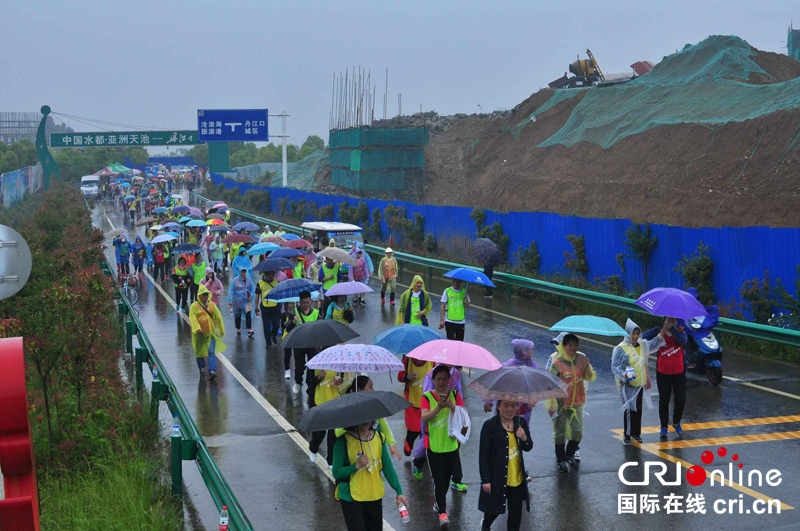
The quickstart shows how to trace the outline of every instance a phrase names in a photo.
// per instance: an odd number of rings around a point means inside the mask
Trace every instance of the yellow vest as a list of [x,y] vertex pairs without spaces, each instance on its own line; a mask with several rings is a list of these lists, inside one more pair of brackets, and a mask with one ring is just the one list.
[[368,465],[356,471],[351,477],[349,483],[349,489],[351,497],[355,501],[365,502],[382,500],[385,490],[381,475],[382,467],[382,443],[380,434],[376,432],[372,440],[368,442],[360,441],[348,433],[344,435],[346,442],[349,463],[353,464],[357,462],[359,453],[365,453],[369,459]]
[[507,481],[507,485],[511,487],[519,486],[523,480],[521,461],[521,456],[516,437],[514,433],[507,433],[508,439],[508,460]]
[[416,366],[412,360],[409,360],[407,374],[416,374],[417,378],[412,381],[409,381],[408,392],[408,400],[414,407],[419,408],[421,399],[423,392],[423,384],[425,376],[435,367],[434,362],[427,362],[420,367]]
[[278,283],[274,278],[272,283],[267,282],[263,280],[259,281],[258,285],[261,291],[262,303],[262,307],[273,307],[277,306],[276,301],[268,300],[267,297],[269,293]]

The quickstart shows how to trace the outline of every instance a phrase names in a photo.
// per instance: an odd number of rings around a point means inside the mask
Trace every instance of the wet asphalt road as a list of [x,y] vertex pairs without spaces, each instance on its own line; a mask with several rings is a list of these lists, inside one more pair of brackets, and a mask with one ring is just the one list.
[[[598,374],[597,381],[589,386],[580,472],[558,473],[555,467],[551,421],[539,405],[530,420],[534,449],[524,457],[530,476],[531,512],[523,515],[523,529],[630,529],[704,525],[711,529],[797,529],[800,515],[800,368],[745,356],[727,356],[723,362],[727,378],[718,388],[698,376],[689,376],[684,426],[701,423],[671,449],[661,444],[657,433],[644,433],[644,447],[624,447],[614,431],[623,428],[620,402],[610,370],[611,339],[596,338],[599,342],[581,341],[580,350],[589,356]],[[321,468],[308,462],[307,454],[222,362],[215,382],[200,379],[191,347],[190,325],[177,315],[171,302],[149,280],[140,287],[139,311],[141,320],[227,480],[256,530],[344,530],[340,507],[333,497],[333,484]],[[515,298],[509,303],[503,294],[487,302],[473,289],[473,302],[489,309],[468,309],[466,340],[486,347],[502,362],[511,357],[510,341],[522,337],[536,342],[534,359],[542,366],[552,351],[546,327],[563,317],[558,310]],[[223,297],[227,350],[224,356],[257,393],[293,426],[303,417],[305,394],[291,394],[292,380],[283,380],[282,348],[266,349],[259,318],[254,321],[255,339],[237,335]],[[700,465],[703,451],[716,452],[721,445],[728,449],[725,457],[717,456],[707,470],[727,470],[735,452],[745,471],[779,469],[782,481],[777,487],[755,481],[749,490],[738,486],[689,486],[684,476],[681,486],[661,486],[652,474],[649,486],[623,486],[617,474],[622,463],[651,461],[668,464],[665,481],[675,480],[675,462],[682,460],[686,467]],[[463,372],[466,404],[473,421],[473,436],[460,451],[468,493],[451,492],[447,498],[452,530],[479,530],[482,514],[477,509],[480,480],[478,470],[478,432],[486,418],[480,398],[465,388],[481,371]],[[433,494],[427,471],[422,481],[413,479],[409,458],[394,463],[409,503],[411,523],[403,525],[395,508],[394,494],[389,486],[383,504],[385,521],[395,529],[438,530],[437,516],[432,512]],[[367,307],[359,308],[352,328],[362,335],[361,341],[371,344],[375,335],[394,324],[395,309],[380,304],[379,293],[367,294]],[[194,506],[189,511],[193,519],[214,530],[219,518],[195,466],[184,463],[184,478]],[[658,495],[660,509],[654,514],[618,514],[618,494]],[[706,514],[667,514],[664,496],[669,495],[684,496],[704,494]],[[95,209],[95,223],[105,231],[130,226],[111,205]],[[783,508],[782,514],[747,514],[758,497],[776,498],[797,509]],[[374,375],[375,389],[403,392],[395,375]],[[403,440],[405,429],[402,412],[387,420],[397,439]],[[643,465],[629,467],[624,477],[631,481],[643,479]],[[658,426],[657,410],[644,410],[643,426]],[[435,280],[429,291],[440,296],[443,283]],[[175,298],[170,280],[162,286],[168,297]],[[500,516],[493,529],[505,529],[505,516]],[[726,500],[738,500],[742,494],[742,512]],[[407,285],[411,272],[406,270],[400,283]],[[714,501],[718,508],[735,514],[715,514]],[[162,407],[161,414],[167,423],[169,412]],[[113,251],[106,252],[113,263]]]

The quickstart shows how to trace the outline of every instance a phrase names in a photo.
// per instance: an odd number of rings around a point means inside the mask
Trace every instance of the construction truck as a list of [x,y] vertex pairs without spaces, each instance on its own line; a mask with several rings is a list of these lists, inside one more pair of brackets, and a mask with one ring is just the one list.
[[573,77],[569,77],[567,71],[562,77],[551,82],[549,86],[556,89],[563,88],[578,88],[596,86],[605,81],[605,78],[591,51],[588,48],[586,52],[590,59],[581,59],[579,55],[576,61],[569,65],[569,73],[573,73]]

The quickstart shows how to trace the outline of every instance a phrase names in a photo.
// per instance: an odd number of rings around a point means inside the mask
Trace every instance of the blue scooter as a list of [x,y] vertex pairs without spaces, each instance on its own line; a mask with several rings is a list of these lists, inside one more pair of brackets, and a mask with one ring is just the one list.
[[[724,351],[712,330],[719,324],[719,311],[717,305],[705,306],[708,316],[698,317],[679,322],[687,334],[687,343],[684,348],[687,359],[691,360],[688,369],[698,374],[705,374],[713,386],[721,383],[723,374],[721,360]],[[686,290],[697,298],[697,292],[693,287]]]

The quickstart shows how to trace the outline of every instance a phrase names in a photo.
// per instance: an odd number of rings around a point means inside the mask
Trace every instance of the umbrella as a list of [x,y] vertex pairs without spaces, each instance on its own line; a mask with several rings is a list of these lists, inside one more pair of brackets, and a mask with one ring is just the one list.
[[274,243],[280,246],[284,244],[286,240],[284,238],[277,236],[271,236],[265,239],[265,241],[272,243]]
[[313,322],[308,322],[296,327],[282,339],[282,346],[285,348],[314,348],[327,347],[351,340],[360,336],[349,327],[337,321],[327,319]]
[[179,245],[174,248],[174,252],[177,254],[192,254],[201,253],[203,250],[203,248],[195,244],[188,243],[184,243]]
[[195,207],[190,207],[189,210],[190,214],[202,217],[203,215],[202,211],[199,208]]
[[179,218],[178,222],[182,224],[191,221],[193,218],[186,216]]
[[168,209],[164,207],[158,207],[154,209],[153,212],[158,214],[167,213],[168,211]]
[[588,315],[575,315],[561,320],[550,328],[551,331],[592,334],[611,337],[616,336],[628,336],[627,332],[614,321],[607,318]]
[[180,205],[173,208],[172,208],[171,212],[174,214],[186,213],[189,212],[189,207],[185,205]]
[[209,220],[223,220],[225,219],[224,216],[217,214],[210,214],[205,217]]
[[493,267],[502,263],[502,255],[497,245],[488,238],[477,238],[473,244],[473,250],[478,261],[488,267]]
[[696,317],[707,316],[707,312],[700,302],[692,295],[686,291],[674,288],[656,288],[645,293],[637,299],[636,304],[654,315],[674,317],[680,319],[689,320]]
[[106,236],[113,238],[115,238],[120,235],[125,234],[126,231],[123,229],[114,229],[106,234]]
[[491,287],[495,287],[491,280],[483,273],[472,269],[464,268],[456,268],[444,274],[443,276],[448,278],[459,279],[463,281]]
[[[264,242],[253,245],[246,253],[251,256],[266,254],[277,249],[280,249],[280,247],[274,244],[268,242]],[[292,265],[288,267],[293,269],[296,265],[290,262]]]
[[155,218],[151,217],[146,217],[141,219],[134,225],[137,226],[143,226],[151,223],[155,223],[157,221]]
[[298,424],[297,429],[306,432],[320,431],[338,428],[345,428],[391,416],[396,413],[402,411],[412,404],[395,393],[386,391],[371,391],[373,392],[351,393],[341,396],[308,410]]
[[179,223],[173,222],[168,222],[164,224],[163,223],[163,227],[170,230],[179,231],[183,229],[183,228]]
[[240,234],[236,233],[230,235],[226,237],[223,243],[227,244],[234,243],[248,243],[256,241],[252,236],[245,234]]
[[172,235],[168,233],[168,234],[159,235],[152,239],[151,242],[153,244],[166,242],[174,240],[178,239],[177,238],[177,237]]
[[406,356],[423,361],[431,361],[456,366],[465,366],[480,369],[492,370],[502,367],[501,363],[487,350],[477,345],[460,341],[441,339],[427,342],[409,352]]
[[301,292],[306,291],[312,292],[315,291],[320,291],[322,288],[322,284],[313,282],[306,279],[289,279],[278,283],[279,284],[270,291],[267,298],[270,300],[277,300],[292,297],[297,297]]
[[227,204],[223,203],[218,203],[211,207],[212,209],[229,208]]
[[350,295],[374,292],[374,290],[365,284],[354,281],[352,282],[342,282],[338,283],[325,292],[326,297],[332,297],[340,295]]
[[281,237],[285,240],[295,240],[300,239],[300,237],[296,235],[292,234],[285,234]]
[[131,185],[129,182],[123,182],[119,185],[124,188],[128,188],[132,186]]
[[157,224],[150,227],[151,230],[155,230],[157,231],[162,229],[163,228],[162,225]]
[[225,225],[216,225],[218,226],[214,226],[213,225],[209,232],[227,232],[231,230],[229,226]]
[[405,324],[393,327],[375,336],[374,340],[375,344],[397,354],[406,354],[423,344],[430,341],[444,339],[441,333],[431,328],[421,325]]
[[276,272],[294,268],[295,264],[289,260],[282,258],[276,258],[270,257],[259,262],[253,269],[255,272],[266,272],[271,271]]
[[[279,248],[271,252],[270,257],[279,257],[288,258],[305,255],[305,253],[296,249],[283,248]],[[272,243],[270,242],[261,242],[264,243]]]
[[328,247],[318,253],[318,256],[322,256],[324,258],[330,258],[336,262],[354,266],[357,264],[354,259],[346,250],[339,248],[334,248]]
[[180,237],[180,234],[176,232],[169,231],[164,234],[172,236],[177,239],[178,238]]
[[[350,372],[383,373],[404,370],[403,363],[393,354],[380,346],[360,344],[349,344],[341,345],[337,344],[317,354],[306,363],[307,368],[317,370],[329,370],[339,372]],[[305,325],[299,327],[301,330]]]
[[248,232],[258,231],[259,226],[251,222],[244,222],[240,222],[233,225],[233,230],[237,231],[241,231],[243,229]]
[[191,227],[205,227],[206,225],[204,221],[192,219],[186,225],[186,226]]
[[179,193],[174,193],[175,194],[171,194],[169,197],[180,199],[182,199],[182,195]]
[[[290,302],[299,303],[299,296],[294,297],[289,297],[273,301],[277,303],[283,303]],[[319,291],[310,291],[310,298],[313,300],[318,300],[320,295]]]
[[310,249],[314,247],[311,243],[304,239],[296,238],[298,239],[293,239],[283,238],[287,240],[283,245],[283,247],[297,249],[306,248]]
[[204,219],[202,215],[191,214],[191,212],[187,217],[191,219],[202,221],[204,221]]
[[522,366],[506,366],[483,374],[467,386],[468,388],[478,393],[483,400],[504,400],[532,404],[543,400],[567,397],[566,386],[556,375],[547,370]]
[[224,221],[220,219],[208,219],[205,223],[210,226],[219,225],[225,225]]
[[123,198],[125,202],[130,201],[132,201],[136,199],[137,198],[133,195],[127,195]]

